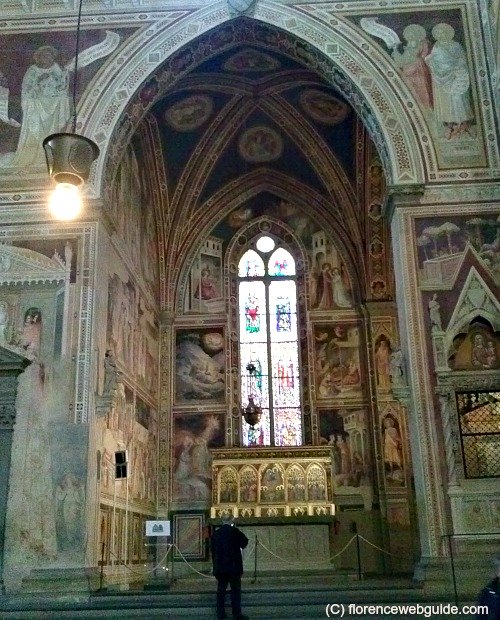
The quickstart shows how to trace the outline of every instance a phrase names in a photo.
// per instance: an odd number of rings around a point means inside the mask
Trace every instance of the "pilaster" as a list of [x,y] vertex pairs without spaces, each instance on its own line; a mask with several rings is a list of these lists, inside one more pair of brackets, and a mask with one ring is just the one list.
[[444,534],[446,530],[445,508],[442,486],[443,482],[439,457],[434,394],[429,370],[432,366],[427,345],[426,332],[418,283],[415,234],[413,228],[413,215],[421,200],[424,190],[423,186],[410,186],[402,188],[391,188],[387,213],[391,220],[395,277],[400,337],[408,379],[408,385],[400,396],[409,408],[408,418],[419,526],[422,559],[426,561],[442,555],[444,551]]
[[4,594],[3,577],[3,564],[5,532],[5,521],[9,484],[12,438],[16,415],[16,400],[17,394],[18,376],[31,361],[0,346],[0,593]]

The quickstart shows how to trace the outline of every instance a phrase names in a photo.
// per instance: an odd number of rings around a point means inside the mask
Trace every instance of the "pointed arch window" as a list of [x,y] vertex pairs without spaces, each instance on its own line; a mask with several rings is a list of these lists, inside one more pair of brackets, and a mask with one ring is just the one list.
[[[290,252],[276,244],[272,238],[263,235],[256,242],[256,250],[248,249],[240,259],[238,267],[239,338],[240,372],[242,402],[247,403],[250,396],[263,409],[260,423],[253,428],[243,422],[243,445],[255,445],[293,446],[302,444],[302,423],[299,366],[298,323],[297,316],[297,291],[295,261]],[[256,369],[252,382],[248,381],[248,367],[252,363]]]

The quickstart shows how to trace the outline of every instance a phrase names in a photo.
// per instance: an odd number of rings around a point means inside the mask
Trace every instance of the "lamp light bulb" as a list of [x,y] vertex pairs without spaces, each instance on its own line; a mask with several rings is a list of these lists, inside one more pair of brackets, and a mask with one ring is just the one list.
[[82,208],[82,202],[80,192],[78,187],[69,183],[58,183],[49,198],[49,208],[54,217],[61,220],[70,220],[76,218],[79,214]]

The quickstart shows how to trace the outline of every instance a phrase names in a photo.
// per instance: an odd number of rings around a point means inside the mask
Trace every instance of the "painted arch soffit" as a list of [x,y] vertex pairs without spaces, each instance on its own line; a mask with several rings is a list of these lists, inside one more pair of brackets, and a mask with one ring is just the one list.
[[[361,49],[362,35],[349,24],[345,24],[342,32],[329,25],[322,24],[288,6],[285,10],[265,2],[256,7],[255,20],[247,20],[247,24],[262,29],[267,25],[279,29],[284,48],[278,51],[289,55],[295,44],[295,58],[323,76],[328,83],[338,88],[362,119],[378,148],[391,184],[423,183],[429,173],[436,170],[436,163],[432,157],[425,161],[421,153],[415,128],[421,121],[415,122],[416,111],[406,109],[399,93],[406,90],[396,73],[389,81],[384,73],[385,67],[370,56],[375,47],[370,43],[367,50]],[[87,104],[86,109],[93,111],[81,120],[85,128],[84,133],[96,141],[103,153],[96,166],[93,181],[95,195],[101,192],[108,177],[108,169],[115,164],[138,124],[153,104],[161,98],[174,83],[206,59],[206,51],[201,58],[195,39],[212,30],[207,36],[216,52],[229,48],[228,38],[235,35],[238,20],[229,21],[221,30],[212,31],[218,26],[223,26],[229,18],[225,5],[218,4],[199,11],[168,27],[147,29],[142,34],[142,42],[133,56],[128,58],[125,48],[120,55],[122,64],[105,90],[100,84],[101,99],[97,105]],[[144,83],[144,75],[152,77]],[[145,98],[145,88],[149,91]]]

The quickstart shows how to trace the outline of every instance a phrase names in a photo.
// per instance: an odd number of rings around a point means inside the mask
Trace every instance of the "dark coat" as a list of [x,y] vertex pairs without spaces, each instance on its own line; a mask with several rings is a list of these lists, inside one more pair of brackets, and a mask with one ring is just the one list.
[[496,577],[481,591],[477,605],[488,605],[488,615],[478,614],[476,618],[486,620],[500,620],[500,577]]
[[243,574],[243,567],[241,551],[248,545],[248,538],[236,526],[229,524],[224,524],[213,533],[211,540],[211,548],[213,567],[213,573],[216,577],[220,575],[237,576]]

